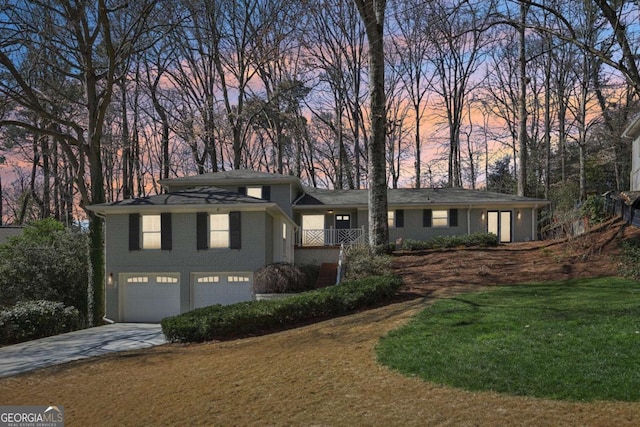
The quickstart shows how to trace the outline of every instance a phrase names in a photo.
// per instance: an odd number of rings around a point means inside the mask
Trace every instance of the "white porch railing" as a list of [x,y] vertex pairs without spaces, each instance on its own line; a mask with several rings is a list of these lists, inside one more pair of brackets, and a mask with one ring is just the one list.
[[296,246],[338,246],[342,245],[349,246],[362,246],[366,244],[366,233],[364,228],[350,229],[312,229],[308,230],[300,229],[296,232]]

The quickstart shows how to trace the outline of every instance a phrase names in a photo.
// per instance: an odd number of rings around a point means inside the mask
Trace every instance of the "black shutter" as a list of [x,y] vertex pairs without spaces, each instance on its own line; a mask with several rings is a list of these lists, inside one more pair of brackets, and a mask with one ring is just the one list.
[[171,213],[161,213],[161,250],[172,250],[172,217]]
[[242,195],[246,195],[247,193],[247,187],[245,186],[240,186],[242,187],[238,187],[238,193]]
[[197,238],[197,250],[204,250],[208,249],[208,214],[201,212],[196,214]]
[[262,189],[262,193],[261,197],[262,199],[270,201],[271,199],[271,187],[269,186],[263,186]]
[[427,209],[423,210],[423,227],[432,227],[432,210],[430,209]]
[[396,210],[395,213],[395,224],[396,228],[400,228],[404,227],[404,210]]
[[229,215],[230,237],[230,249],[241,249],[241,212],[230,212]]
[[452,227],[458,227],[458,209],[450,209],[449,212],[449,226]]
[[129,215],[129,251],[136,251],[140,250],[140,214],[133,213]]

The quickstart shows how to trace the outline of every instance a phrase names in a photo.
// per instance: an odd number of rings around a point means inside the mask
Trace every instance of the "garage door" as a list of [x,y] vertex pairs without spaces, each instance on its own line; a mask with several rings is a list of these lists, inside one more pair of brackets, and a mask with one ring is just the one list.
[[123,299],[123,322],[141,322],[156,323],[165,317],[180,314],[180,285],[179,274],[167,273],[160,274],[125,274],[121,282],[124,286]]
[[243,301],[248,301],[253,299],[252,283],[252,273],[199,273],[192,275],[192,308],[197,308],[211,305],[220,304],[225,305]]

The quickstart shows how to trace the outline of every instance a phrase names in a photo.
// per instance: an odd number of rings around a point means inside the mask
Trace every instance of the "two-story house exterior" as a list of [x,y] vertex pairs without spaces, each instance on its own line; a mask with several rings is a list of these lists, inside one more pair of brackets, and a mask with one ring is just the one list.
[[[168,193],[92,206],[92,210],[105,218],[106,318],[120,322],[156,322],[167,316],[181,313],[206,305],[232,303],[252,299],[253,272],[269,263],[286,262],[299,264],[336,262],[339,244],[365,244],[368,224],[367,190],[325,190],[305,187],[297,177],[246,170],[236,170],[161,181]],[[425,240],[435,236],[493,232],[504,242],[535,240],[537,236],[537,210],[549,203],[545,200],[463,189],[388,189],[390,238],[392,242],[406,239]]]

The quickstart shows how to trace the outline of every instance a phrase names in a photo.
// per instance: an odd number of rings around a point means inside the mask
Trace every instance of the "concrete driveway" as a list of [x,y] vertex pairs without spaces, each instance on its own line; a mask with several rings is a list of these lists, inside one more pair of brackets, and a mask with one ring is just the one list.
[[90,328],[4,347],[0,347],[0,377],[5,377],[49,366],[65,363],[71,361],[114,352],[134,350],[160,345],[166,343],[160,324],[117,323],[108,325]]

